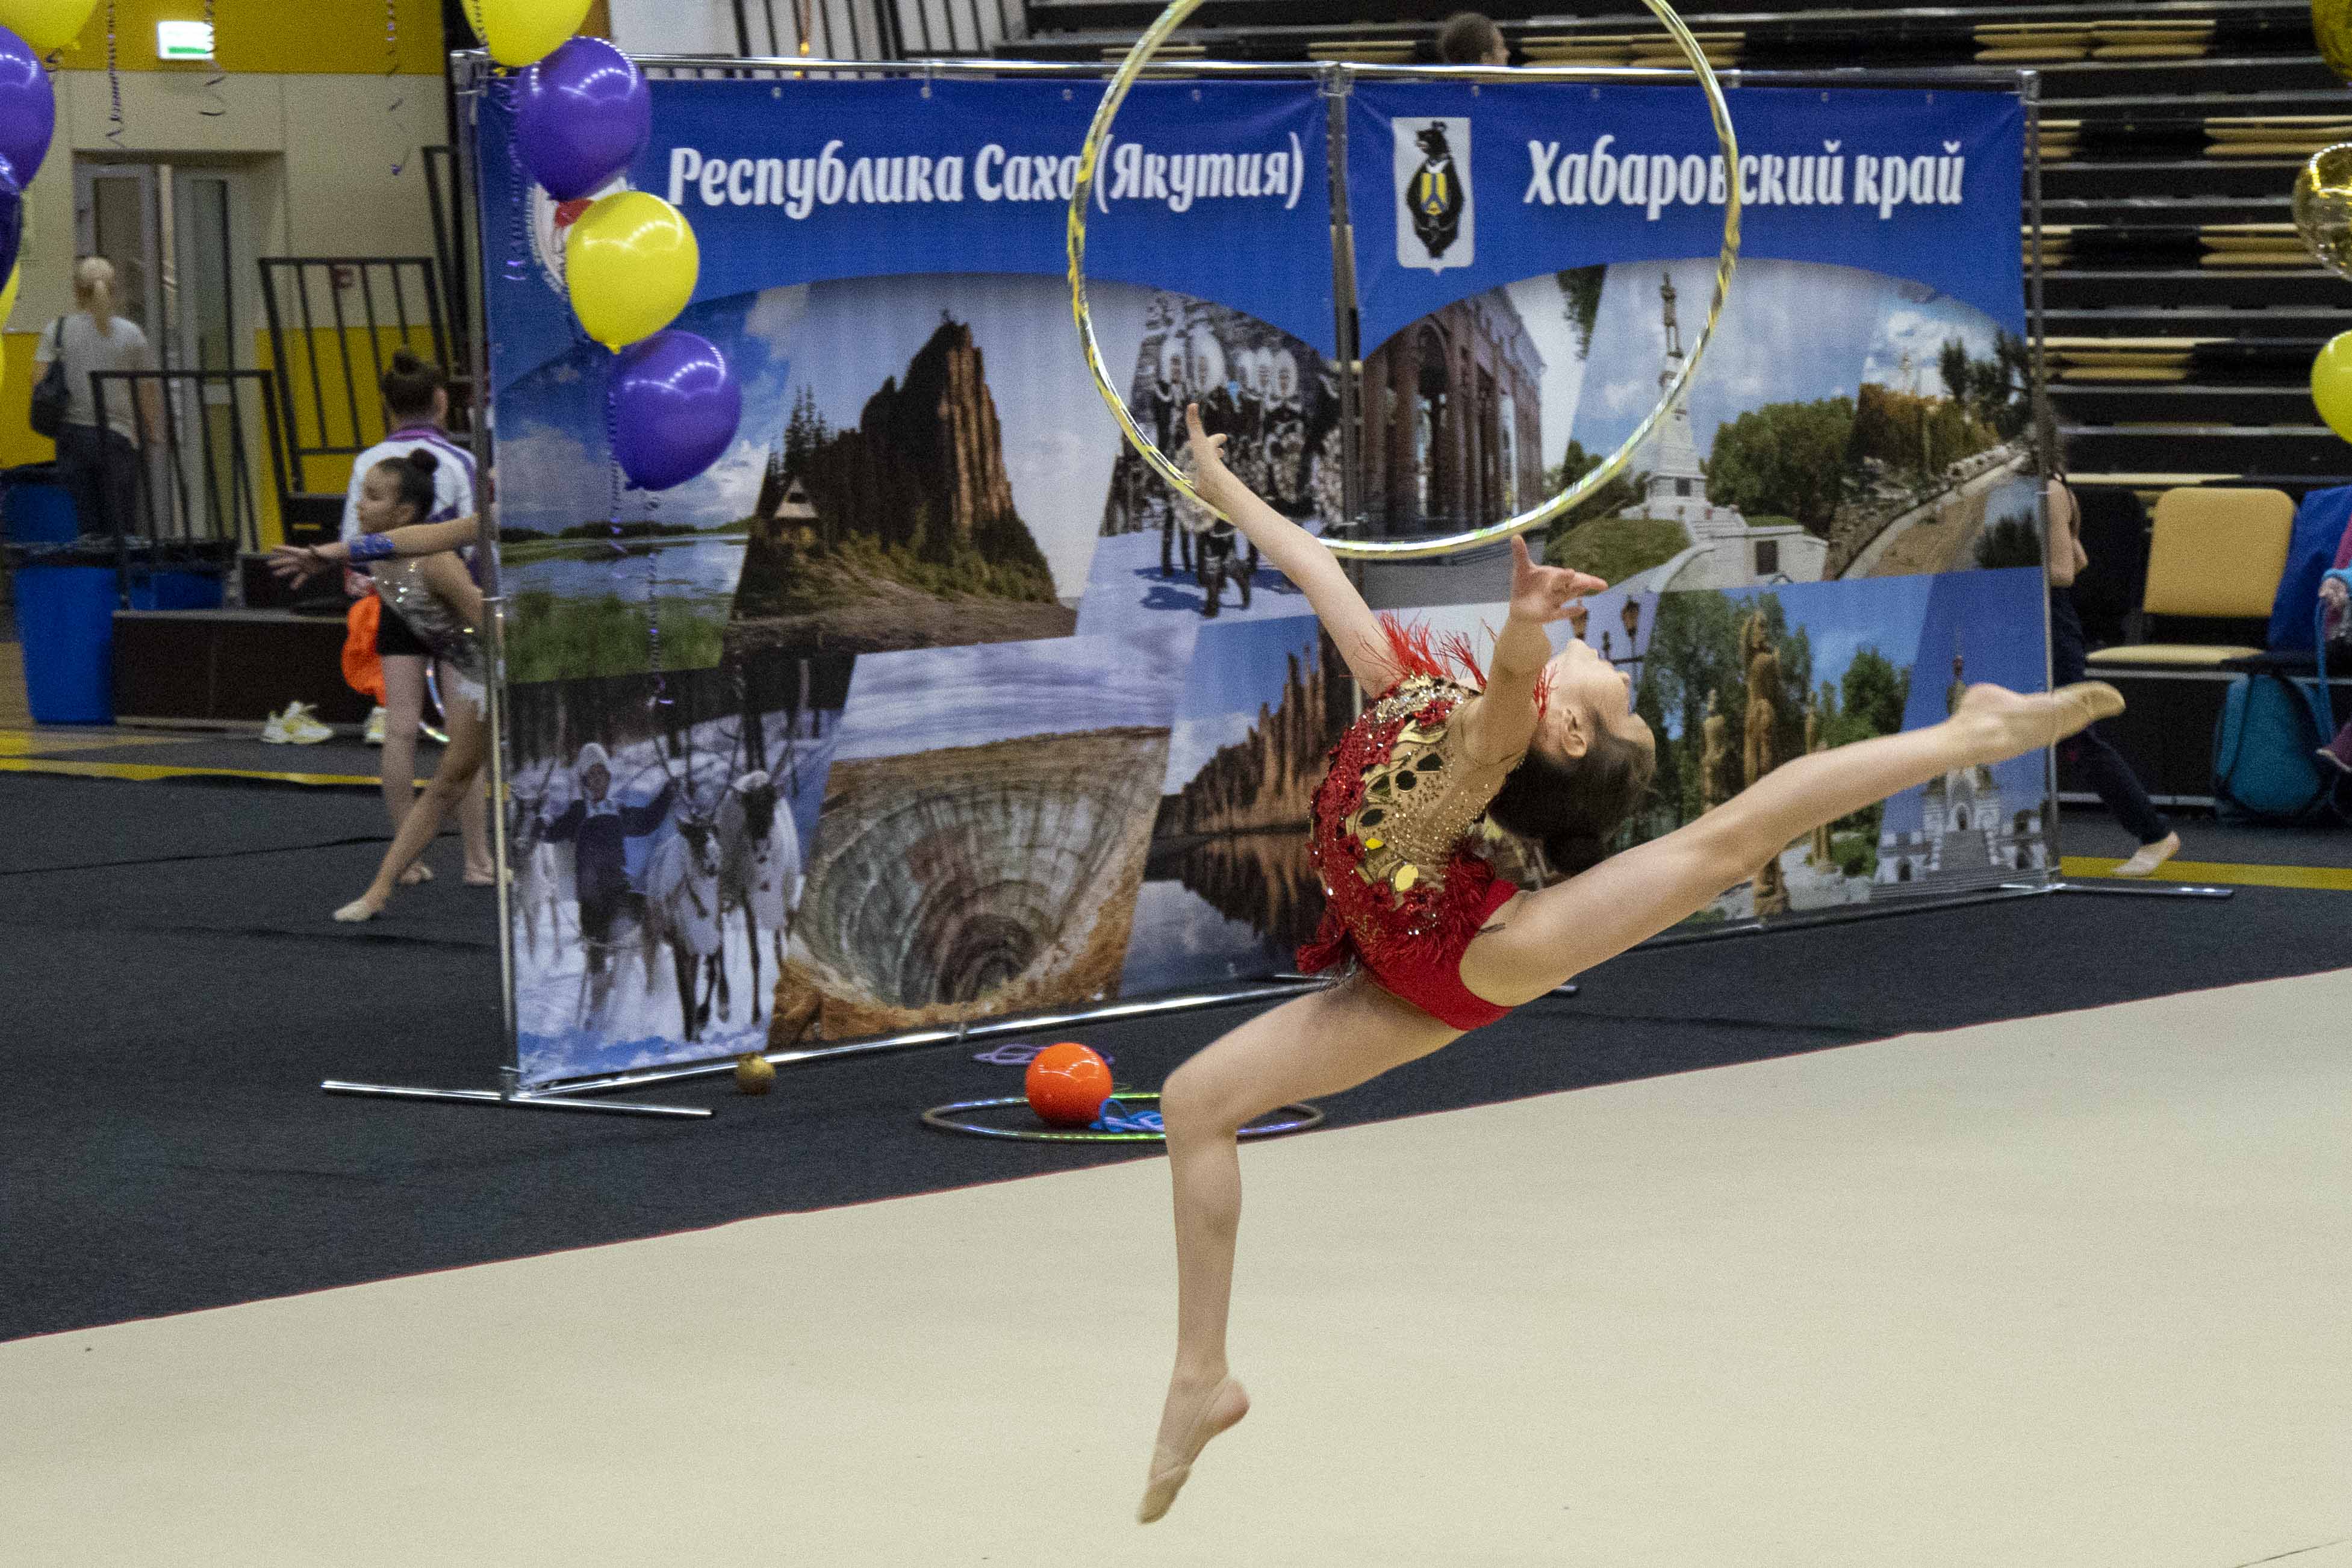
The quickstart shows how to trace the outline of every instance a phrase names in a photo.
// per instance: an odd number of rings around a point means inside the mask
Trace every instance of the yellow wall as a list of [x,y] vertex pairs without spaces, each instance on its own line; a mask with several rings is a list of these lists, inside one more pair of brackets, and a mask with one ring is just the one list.
[[32,358],[39,331],[10,331],[0,337],[0,467],[47,461],[54,457],[53,442],[32,432],[27,422],[27,411],[34,377]]
[[[70,269],[76,254],[75,162],[142,159],[235,170],[244,194],[243,233],[247,255],[432,255],[433,237],[421,148],[447,140],[439,5],[429,0],[397,0],[397,56],[388,54],[381,0],[229,0],[215,6],[215,62],[158,62],[153,52],[157,19],[202,19],[204,0],[115,0],[119,84],[107,76],[104,5],[60,56],[58,132],[48,158],[26,196],[20,300],[0,342],[0,465],[47,460],[53,447],[26,424],[34,342],[51,319],[72,309]],[[268,342],[256,269],[247,258],[235,279],[236,320],[256,345],[245,365],[268,369]],[[320,371],[331,409],[341,411],[342,370],[331,327],[319,329]],[[310,488],[340,491],[348,480],[348,459],[313,461],[302,478]],[[257,480],[267,485],[267,437],[256,430],[252,463]],[[357,374],[373,378],[361,328],[351,350]],[[308,355],[296,355],[297,397],[308,406]],[[360,398],[371,439],[379,413],[372,386]],[[277,523],[274,492],[264,502],[269,530]],[[111,116],[119,86],[122,122],[118,136]],[[429,353],[429,333],[417,332],[416,348]]]
[[[215,62],[161,61],[155,56],[155,24],[161,20],[203,20],[203,0],[114,0],[118,68],[122,71],[192,73],[201,78],[215,73],[383,74],[396,58],[398,72],[439,75],[444,56],[440,7],[430,0],[396,0],[397,50],[387,50],[385,7],[376,0],[225,0],[215,5]],[[106,7],[102,3],[60,58],[64,69],[102,71],[106,68]]]

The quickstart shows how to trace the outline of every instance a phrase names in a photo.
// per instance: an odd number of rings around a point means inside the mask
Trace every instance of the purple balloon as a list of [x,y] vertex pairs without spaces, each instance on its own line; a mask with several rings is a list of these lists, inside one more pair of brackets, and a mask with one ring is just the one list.
[[699,335],[674,329],[662,331],[621,351],[613,368],[609,395],[615,457],[633,486],[648,490],[667,489],[699,475],[724,453],[736,436],[741,414],[741,392],[719,348]]
[[651,109],[647,84],[636,66],[609,42],[591,37],[574,37],[520,74],[514,130],[520,156],[535,179],[559,202],[588,195],[625,168],[649,139]]
[[56,113],[54,91],[37,54],[14,32],[0,26],[0,171],[18,193],[29,184],[44,160],[53,136]]

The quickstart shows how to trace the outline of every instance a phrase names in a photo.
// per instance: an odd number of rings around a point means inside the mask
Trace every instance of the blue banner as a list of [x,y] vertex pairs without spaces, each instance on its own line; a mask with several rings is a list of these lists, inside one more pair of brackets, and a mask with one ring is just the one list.
[[[1066,217],[1079,150],[1101,90],[1096,83],[890,80],[887,81],[654,81],[652,137],[625,182],[669,200],[693,226],[702,255],[697,301],[808,281],[891,275],[1066,272]],[[1230,305],[1328,353],[1335,352],[1327,111],[1314,82],[1139,84],[1123,106],[1097,174],[1087,261],[1090,279],[1155,286]],[[568,307],[559,291],[562,231],[586,202],[556,205],[519,172],[509,152],[510,107],[496,94],[484,102],[480,123],[485,225],[494,250],[505,230],[509,279],[533,270],[516,252],[529,251],[543,287],[503,289],[493,268],[494,377],[501,385],[546,361],[545,343],[569,341]]]
[[[608,355],[574,321],[563,288],[564,238],[594,195],[558,204],[520,173],[503,88],[480,106],[481,226],[497,424],[516,1037],[530,1084],[1213,984],[1286,970],[1323,912],[1305,837],[1322,759],[1355,710],[1345,670],[1296,585],[1156,481],[1098,399],[1070,321],[1065,252],[1068,195],[1099,81],[658,81],[650,145],[614,183],[670,200],[697,233],[699,284],[677,321],[721,351],[742,395],[736,437],[700,475],[658,493],[625,487],[613,459]],[[1197,402],[1236,474],[1286,517],[1400,536],[1491,523],[1570,481],[1625,441],[1685,362],[1706,301],[1729,180],[1747,192],[1744,265],[1701,374],[1584,514],[1530,542],[1616,585],[1553,631],[1622,669],[1661,762],[1625,840],[1670,833],[1795,757],[1935,721],[1970,679],[2032,686],[2045,665],[2017,228],[2022,118],[2014,98],[1986,92],[1746,90],[1733,96],[1743,158],[1722,169],[1695,90],[1538,83],[1354,85],[1346,147],[1364,354],[1349,367],[1336,351],[1328,97],[1300,80],[1140,86],[1103,157],[1087,257],[1102,363],[1145,431],[1181,457],[1185,405]],[[1800,842],[1698,918],[1740,921],[1962,892],[2046,869],[2051,850],[2037,763],[1958,773]],[[1478,640],[1508,583],[1492,560],[1368,574],[1371,603]],[[1481,851],[1528,886],[1548,875],[1536,848],[1500,839]]]
[[[1718,253],[1728,177],[1702,95],[1696,88],[1528,84],[1373,83],[1356,86],[1349,99],[1348,167],[1363,347],[1369,353],[1406,325],[1461,299],[1545,272],[1610,262],[1710,257]],[[1925,284],[2024,332],[2021,246],[2023,108],[2015,95],[1985,91],[1748,89],[1727,93],[1740,152],[1743,255],[1857,268]]]

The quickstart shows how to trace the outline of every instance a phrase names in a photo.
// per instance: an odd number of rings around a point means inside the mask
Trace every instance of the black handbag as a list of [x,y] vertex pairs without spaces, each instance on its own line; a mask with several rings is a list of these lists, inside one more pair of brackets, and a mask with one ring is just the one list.
[[53,326],[53,356],[30,394],[29,425],[37,434],[55,439],[62,429],[69,395],[66,380],[61,317]]

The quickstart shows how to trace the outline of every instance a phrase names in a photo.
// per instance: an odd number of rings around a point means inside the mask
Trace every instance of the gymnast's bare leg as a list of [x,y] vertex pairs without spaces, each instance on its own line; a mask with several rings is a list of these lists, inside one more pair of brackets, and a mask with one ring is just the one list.
[[[1496,1004],[1518,1005],[1692,914],[1813,828],[1960,767],[1994,763],[2049,745],[2123,708],[2113,689],[2094,683],[2033,697],[1978,686],[1943,724],[1796,758],[1732,801],[1672,834],[1612,858],[1558,886],[1513,898],[1464,952],[1460,976],[1472,992]],[[1173,1187],[1179,1279],[1178,1348],[1139,1518],[1148,1522],[1166,1512],[1205,1443],[1245,1415],[1248,1398],[1229,1373],[1226,1330],[1241,1197],[1235,1132],[1245,1121],[1284,1103],[1338,1092],[1444,1047],[1461,1034],[1359,974],[1329,992],[1297,999],[1244,1024],[1187,1061],[1168,1079],[1162,1102]]]

